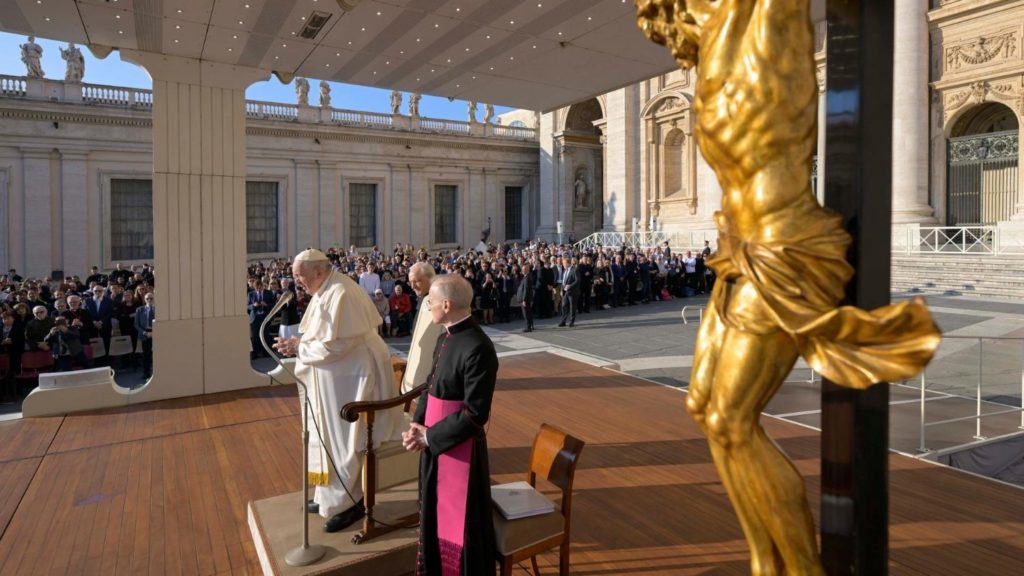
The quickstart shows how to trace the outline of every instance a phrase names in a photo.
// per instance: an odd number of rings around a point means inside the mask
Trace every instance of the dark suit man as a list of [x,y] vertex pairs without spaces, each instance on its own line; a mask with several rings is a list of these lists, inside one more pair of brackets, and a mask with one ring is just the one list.
[[562,265],[565,270],[561,287],[562,297],[561,307],[562,311],[561,321],[558,327],[565,327],[568,319],[568,326],[573,327],[575,322],[580,292],[580,280],[577,266],[573,263],[569,257],[562,257]]
[[105,350],[109,350],[112,331],[112,324],[115,313],[115,307],[113,302],[106,294],[106,289],[98,285],[93,287],[93,297],[86,299],[84,303],[86,311],[89,315],[91,319],[94,331],[99,335],[103,342]]
[[261,356],[265,355],[260,338],[259,330],[261,325],[268,313],[273,307],[276,301],[273,291],[266,289],[261,281],[257,281],[254,290],[248,294],[248,305],[250,322],[253,356]]
[[520,302],[526,324],[523,332],[532,332],[534,328],[533,317],[533,312],[535,273],[531,271],[531,264],[524,264],[522,268],[523,276],[517,289],[517,298]]
[[143,379],[148,379],[152,373],[152,356],[153,346],[152,337],[153,323],[155,319],[154,294],[150,293],[145,295],[145,305],[137,309],[135,315],[134,326],[142,346],[142,363]]
[[0,329],[0,354],[7,355],[9,361],[8,372],[1,384],[0,393],[0,402],[13,402],[16,398],[16,374],[20,372],[21,359],[25,346],[25,334],[23,326],[16,323],[16,319],[13,313],[4,312]]

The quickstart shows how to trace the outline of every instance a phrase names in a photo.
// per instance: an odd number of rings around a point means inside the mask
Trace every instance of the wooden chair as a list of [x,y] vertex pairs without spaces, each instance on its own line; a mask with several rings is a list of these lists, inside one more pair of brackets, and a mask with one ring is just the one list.
[[560,510],[546,514],[513,520],[506,520],[496,508],[492,511],[494,521],[496,544],[496,554],[501,565],[501,576],[511,575],[514,566],[527,558],[531,559],[534,576],[540,576],[535,555],[558,546],[560,550],[559,575],[565,576],[569,575],[571,513],[574,476],[580,454],[584,446],[584,442],[548,424],[542,424],[533,444],[527,481],[535,488],[538,475],[560,489],[562,494]]
[[413,526],[419,522],[419,511],[396,518],[389,518],[385,526],[371,518],[379,491],[415,480],[418,476],[419,454],[405,450],[400,441],[384,442],[374,449],[373,430],[377,412],[402,406],[404,414],[410,414],[414,400],[419,399],[426,387],[425,383],[404,394],[399,394],[407,362],[393,356],[391,360],[394,375],[395,397],[385,401],[352,402],[342,408],[341,417],[350,423],[362,419],[367,429],[362,481],[364,505],[366,512],[363,522],[363,528],[352,539],[353,544],[359,544],[395,530]]

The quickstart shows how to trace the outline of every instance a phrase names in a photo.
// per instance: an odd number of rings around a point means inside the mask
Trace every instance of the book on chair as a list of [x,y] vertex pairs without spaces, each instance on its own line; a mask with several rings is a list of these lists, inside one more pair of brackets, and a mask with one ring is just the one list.
[[515,482],[491,486],[492,500],[505,518],[511,520],[549,513],[555,511],[555,505],[546,497],[525,481]]

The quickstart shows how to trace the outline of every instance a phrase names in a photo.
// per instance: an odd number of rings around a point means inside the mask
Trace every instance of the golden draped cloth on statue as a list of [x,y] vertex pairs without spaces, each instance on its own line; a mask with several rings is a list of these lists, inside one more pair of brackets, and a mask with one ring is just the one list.
[[940,334],[922,300],[914,299],[868,311],[851,306],[835,307],[844,295],[843,289],[854,271],[845,258],[851,238],[840,226],[840,216],[833,214],[822,215],[819,207],[806,207],[806,212],[816,212],[816,219],[804,218],[805,206],[791,206],[771,216],[771,222],[762,222],[765,228],[778,231],[778,237],[746,242],[731,231],[728,218],[721,212],[715,214],[720,233],[718,253],[708,262],[722,281],[739,284],[748,282],[759,296],[758,303],[728,314],[725,301],[732,290],[717,290],[712,297],[725,322],[745,332],[761,334],[782,330],[793,336],[801,354],[812,368],[834,383],[861,390],[877,382],[902,380],[918,374],[930,360],[940,341]]

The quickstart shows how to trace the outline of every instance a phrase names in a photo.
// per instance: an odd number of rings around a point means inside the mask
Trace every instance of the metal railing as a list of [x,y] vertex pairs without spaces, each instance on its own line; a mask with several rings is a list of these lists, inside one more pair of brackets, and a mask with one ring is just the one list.
[[703,248],[705,240],[713,244],[717,242],[718,230],[711,230],[637,232],[600,232],[594,233],[579,241],[574,245],[579,249],[591,249],[601,247],[626,247],[646,249],[660,246],[667,241],[673,250],[699,250]]
[[[943,336],[944,344],[954,346],[953,353],[941,359],[943,376],[933,379],[930,385],[926,369],[921,375],[918,387],[920,391],[919,452],[923,454],[931,452],[926,443],[927,428],[975,420],[974,435],[970,438],[964,438],[964,444],[991,439],[982,433],[982,419],[1013,413],[1021,413],[1020,423],[1016,430],[1003,430],[999,437],[1024,431],[1024,404],[1019,407],[994,401],[993,398],[1005,397],[1020,404],[1024,399],[1024,337],[960,336]],[[970,398],[969,394],[973,391],[975,407],[974,414],[928,422],[926,409],[929,390],[933,395],[937,392],[945,396],[934,396],[933,399]],[[1001,369],[989,362],[989,382],[985,382],[985,342],[998,349],[993,355],[1019,360],[1017,367],[1009,369]],[[991,395],[989,400],[984,400],[983,389],[986,385],[991,389],[998,386],[1010,394]],[[963,343],[977,341],[977,364],[965,362],[975,346]],[[964,377],[973,377],[973,386],[966,387],[959,384]],[[951,380],[957,383],[942,390],[942,380]],[[1005,407],[983,412],[983,404]],[[1019,393],[1021,398],[1016,398],[1013,392]]]
[[698,323],[701,323],[703,319],[703,313],[706,307],[702,305],[684,305],[681,312],[682,319],[684,324],[689,324],[687,313],[690,310],[696,310],[698,318]]
[[955,255],[963,254],[978,255],[994,255],[1024,253],[1024,229],[986,225],[951,226],[941,227],[926,227],[915,225],[906,225],[902,230],[896,229],[893,234],[893,249],[894,253],[915,254],[932,254]]

